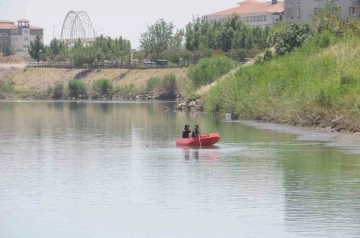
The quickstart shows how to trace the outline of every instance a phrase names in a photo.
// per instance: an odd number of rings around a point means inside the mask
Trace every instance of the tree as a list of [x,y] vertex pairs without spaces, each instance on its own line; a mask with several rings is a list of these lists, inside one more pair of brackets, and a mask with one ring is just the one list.
[[51,39],[50,45],[49,45],[47,50],[46,51],[47,55],[51,61],[55,60],[64,59],[67,54],[67,47],[64,42],[59,40],[56,38],[52,40]]
[[173,36],[173,32],[174,26],[172,22],[168,23],[164,21],[165,20],[161,18],[152,25],[147,27],[147,31],[146,32],[141,34],[140,41],[140,48],[145,51],[147,55],[152,55],[156,57],[163,51],[168,49],[170,44],[170,42]]
[[10,56],[15,54],[15,49],[14,51],[13,45],[12,47],[10,41],[5,40],[4,41],[5,37],[1,38],[0,39],[2,39],[1,51],[4,57],[6,56]]
[[169,41],[169,45],[168,49],[171,50],[179,50],[183,47],[183,43],[184,37],[185,34],[183,29],[177,29],[176,33],[173,36]]
[[43,43],[42,42],[42,37],[38,35],[37,35],[35,39],[35,41],[31,41],[30,43],[30,47],[28,49],[29,55],[35,60],[39,63],[40,59],[41,61],[42,54],[45,54],[45,47]]
[[312,35],[310,27],[308,24],[295,23],[291,23],[291,24],[285,27],[284,30],[277,32],[278,36],[276,36],[275,50],[277,55],[284,55],[301,46],[302,43],[309,39]]

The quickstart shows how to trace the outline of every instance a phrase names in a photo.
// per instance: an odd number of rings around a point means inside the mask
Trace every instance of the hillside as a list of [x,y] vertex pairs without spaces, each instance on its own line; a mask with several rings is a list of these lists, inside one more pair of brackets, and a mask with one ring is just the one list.
[[339,131],[345,129],[352,131],[360,131],[360,72],[359,68],[360,60],[358,56],[360,52],[360,38],[350,36],[337,38],[323,34],[318,34],[311,40],[307,42],[297,50],[284,56],[275,58],[270,61],[241,68],[236,73],[225,78],[212,87],[205,98],[205,111],[222,114],[228,112],[233,114],[234,118],[260,120],[306,126],[319,126],[324,127],[331,126]]

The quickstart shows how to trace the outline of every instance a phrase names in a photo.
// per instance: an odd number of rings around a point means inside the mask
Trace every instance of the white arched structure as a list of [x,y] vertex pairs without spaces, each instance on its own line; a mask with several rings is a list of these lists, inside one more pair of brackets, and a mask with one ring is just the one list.
[[70,11],[66,16],[64,20],[61,32],[61,40],[65,42],[66,44],[71,45],[75,43],[78,39],[80,39],[82,43],[86,44],[94,41],[96,37],[94,28],[91,19],[88,14],[84,11]]

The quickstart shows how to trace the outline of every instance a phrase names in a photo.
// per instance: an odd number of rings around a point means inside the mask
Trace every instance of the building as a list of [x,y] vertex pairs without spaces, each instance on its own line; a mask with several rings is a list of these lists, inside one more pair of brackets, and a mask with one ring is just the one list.
[[[305,22],[310,21],[313,16],[317,13],[318,9],[325,6],[327,0],[284,0],[284,18],[286,22],[294,21]],[[341,15],[343,19],[347,19],[355,17],[359,17],[360,0],[333,0],[335,4],[340,8]]]
[[10,43],[11,46],[16,50],[21,51],[27,51],[31,41],[34,41],[37,35],[42,36],[43,41],[43,28],[33,26],[29,24],[30,20],[22,19],[15,24],[15,22],[6,20],[0,20],[0,44],[3,45],[6,43]]
[[206,15],[207,20],[216,20],[214,21],[222,20],[227,18],[233,14],[237,14],[241,16],[244,22],[254,26],[270,26],[274,25],[278,21],[282,21],[284,13],[284,6],[283,1],[271,0],[273,1],[262,2],[254,0],[245,0],[237,4],[240,5],[239,6],[225,10]]

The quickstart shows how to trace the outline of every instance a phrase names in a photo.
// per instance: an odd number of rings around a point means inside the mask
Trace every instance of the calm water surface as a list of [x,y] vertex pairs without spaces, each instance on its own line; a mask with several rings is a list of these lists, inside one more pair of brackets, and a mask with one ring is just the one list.
[[[50,237],[54,238],[73,237],[254,237],[360,237],[360,156],[342,153],[338,148],[325,146],[321,143],[300,141],[293,135],[250,127],[237,123],[226,123],[198,113],[174,112],[172,102],[153,103],[23,102],[0,102],[0,238],[29,237]],[[222,138],[217,147],[196,149],[176,148],[174,139],[180,135],[184,124],[200,124],[201,133],[219,131]],[[171,108],[165,112],[164,106]]]

